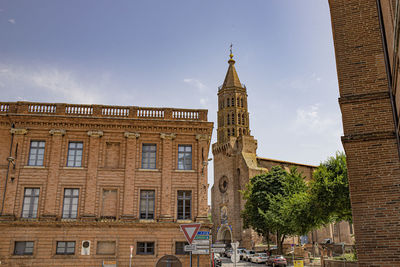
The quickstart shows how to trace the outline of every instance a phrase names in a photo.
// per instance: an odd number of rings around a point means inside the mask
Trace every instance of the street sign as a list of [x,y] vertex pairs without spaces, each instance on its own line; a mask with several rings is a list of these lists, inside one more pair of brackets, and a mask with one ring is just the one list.
[[197,239],[193,240],[192,244],[201,245],[208,245],[209,247],[210,241],[208,240],[195,240]]
[[185,245],[184,250],[185,251],[187,252],[196,250],[197,248],[197,246],[193,244],[189,245]]
[[205,236],[201,235],[201,236],[198,235],[194,238],[197,240],[209,240],[209,236],[207,235],[208,236],[203,235]]
[[192,254],[196,254],[200,255],[198,254],[202,255],[211,253],[210,252],[209,249],[204,249],[200,250],[198,249],[194,251],[193,250]]
[[209,235],[210,233],[211,232],[205,231],[198,231],[197,235]]
[[216,253],[224,253],[225,252],[225,248],[220,248],[216,247],[218,248],[211,248],[211,252]]
[[226,246],[226,244],[212,244],[212,247],[215,248],[225,248]]
[[187,240],[189,244],[193,244],[192,243],[197,233],[200,228],[201,224],[199,223],[195,223],[191,224],[181,224],[180,227],[181,228],[183,232],[185,237]]

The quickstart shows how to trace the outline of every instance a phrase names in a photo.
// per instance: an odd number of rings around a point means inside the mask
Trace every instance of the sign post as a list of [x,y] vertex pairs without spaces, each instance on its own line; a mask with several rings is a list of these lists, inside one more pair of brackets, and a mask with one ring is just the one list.
[[236,263],[238,263],[240,259],[241,258],[237,257],[237,249],[239,245],[239,242],[233,242],[235,243],[231,243],[232,248],[233,252],[232,257],[231,255],[231,260],[234,264],[235,267],[236,267]]
[[[201,224],[199,223],[194,223],[190,224],[181,224],[180,227],[183,232],[185,237],[189,244],[190,245],[191,245],[199,230],[201,226]],[[190,267],[192,267],[192,251],[190,251]]]
[[129,267],[133,266],[132,265],[132,261],[133,249],[133,245],[131,245],[130,248],[130,256]]

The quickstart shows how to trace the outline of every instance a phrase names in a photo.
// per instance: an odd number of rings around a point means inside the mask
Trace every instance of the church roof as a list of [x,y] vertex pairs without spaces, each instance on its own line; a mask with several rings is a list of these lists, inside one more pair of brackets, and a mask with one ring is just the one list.
[[231,88],[236,87],[243,88],[243,87],[239,79],[238,75],[234,66],[235,62],[236,61],[231,58],[233,58],[233,54],[230,54],[230,60],[228,61],[229,65],[225,79],[221,89]]

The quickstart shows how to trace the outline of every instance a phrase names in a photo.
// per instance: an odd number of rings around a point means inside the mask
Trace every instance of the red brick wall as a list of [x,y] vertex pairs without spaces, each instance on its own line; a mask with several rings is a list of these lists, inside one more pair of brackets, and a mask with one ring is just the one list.
[[[400,203],[399,199],[400,193],[399,181],[400,177],[400,170],[399,157],[387,78],[384,53],[377,7],[377,2],[373,0],[364,1],[352,0],[329,0],[330,5],[340,94],[339,101],[343,117],[344,135],[342,141],[347,155],[349,180],[357,251],[360,266],[400,266],[400,232],[399,217]],[[390,20],[387,13],[384,17],[386,21]],[[382,1],[388,9],[388,1]],[[386,25],[387,29],[392,30],[390,26]]]

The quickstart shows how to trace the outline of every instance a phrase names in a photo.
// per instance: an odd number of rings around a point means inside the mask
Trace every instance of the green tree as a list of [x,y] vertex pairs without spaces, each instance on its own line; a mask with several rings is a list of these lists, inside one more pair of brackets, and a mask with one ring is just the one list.
[[330,157],[317,168],[310,183],[310,196],[314,212],[314,217],[317,225],[322,225],[333,222],[347,221],[352,222],[352,215],[349,190],[349,186],[347,172],[346,157],[343,152],[337,152],[335,157]]
[[279,252],[282,253],[282,244],[286,236],[293,235],[304,234],[311,228],[306,222],[299,224],[297,220],[298,216],[304,214],[304,211],[310,209],[309,204],[309,199],[307,193],[307,186],[302,177],[294,167],[288,172],[278,166],[274,166],[268,173],[256,176],[251,179],[242,193],[243,197],[246,201],[245,207],[242,213],[245,228],[252,227],[254,230],[268,239],[270,233],[276,234]]

